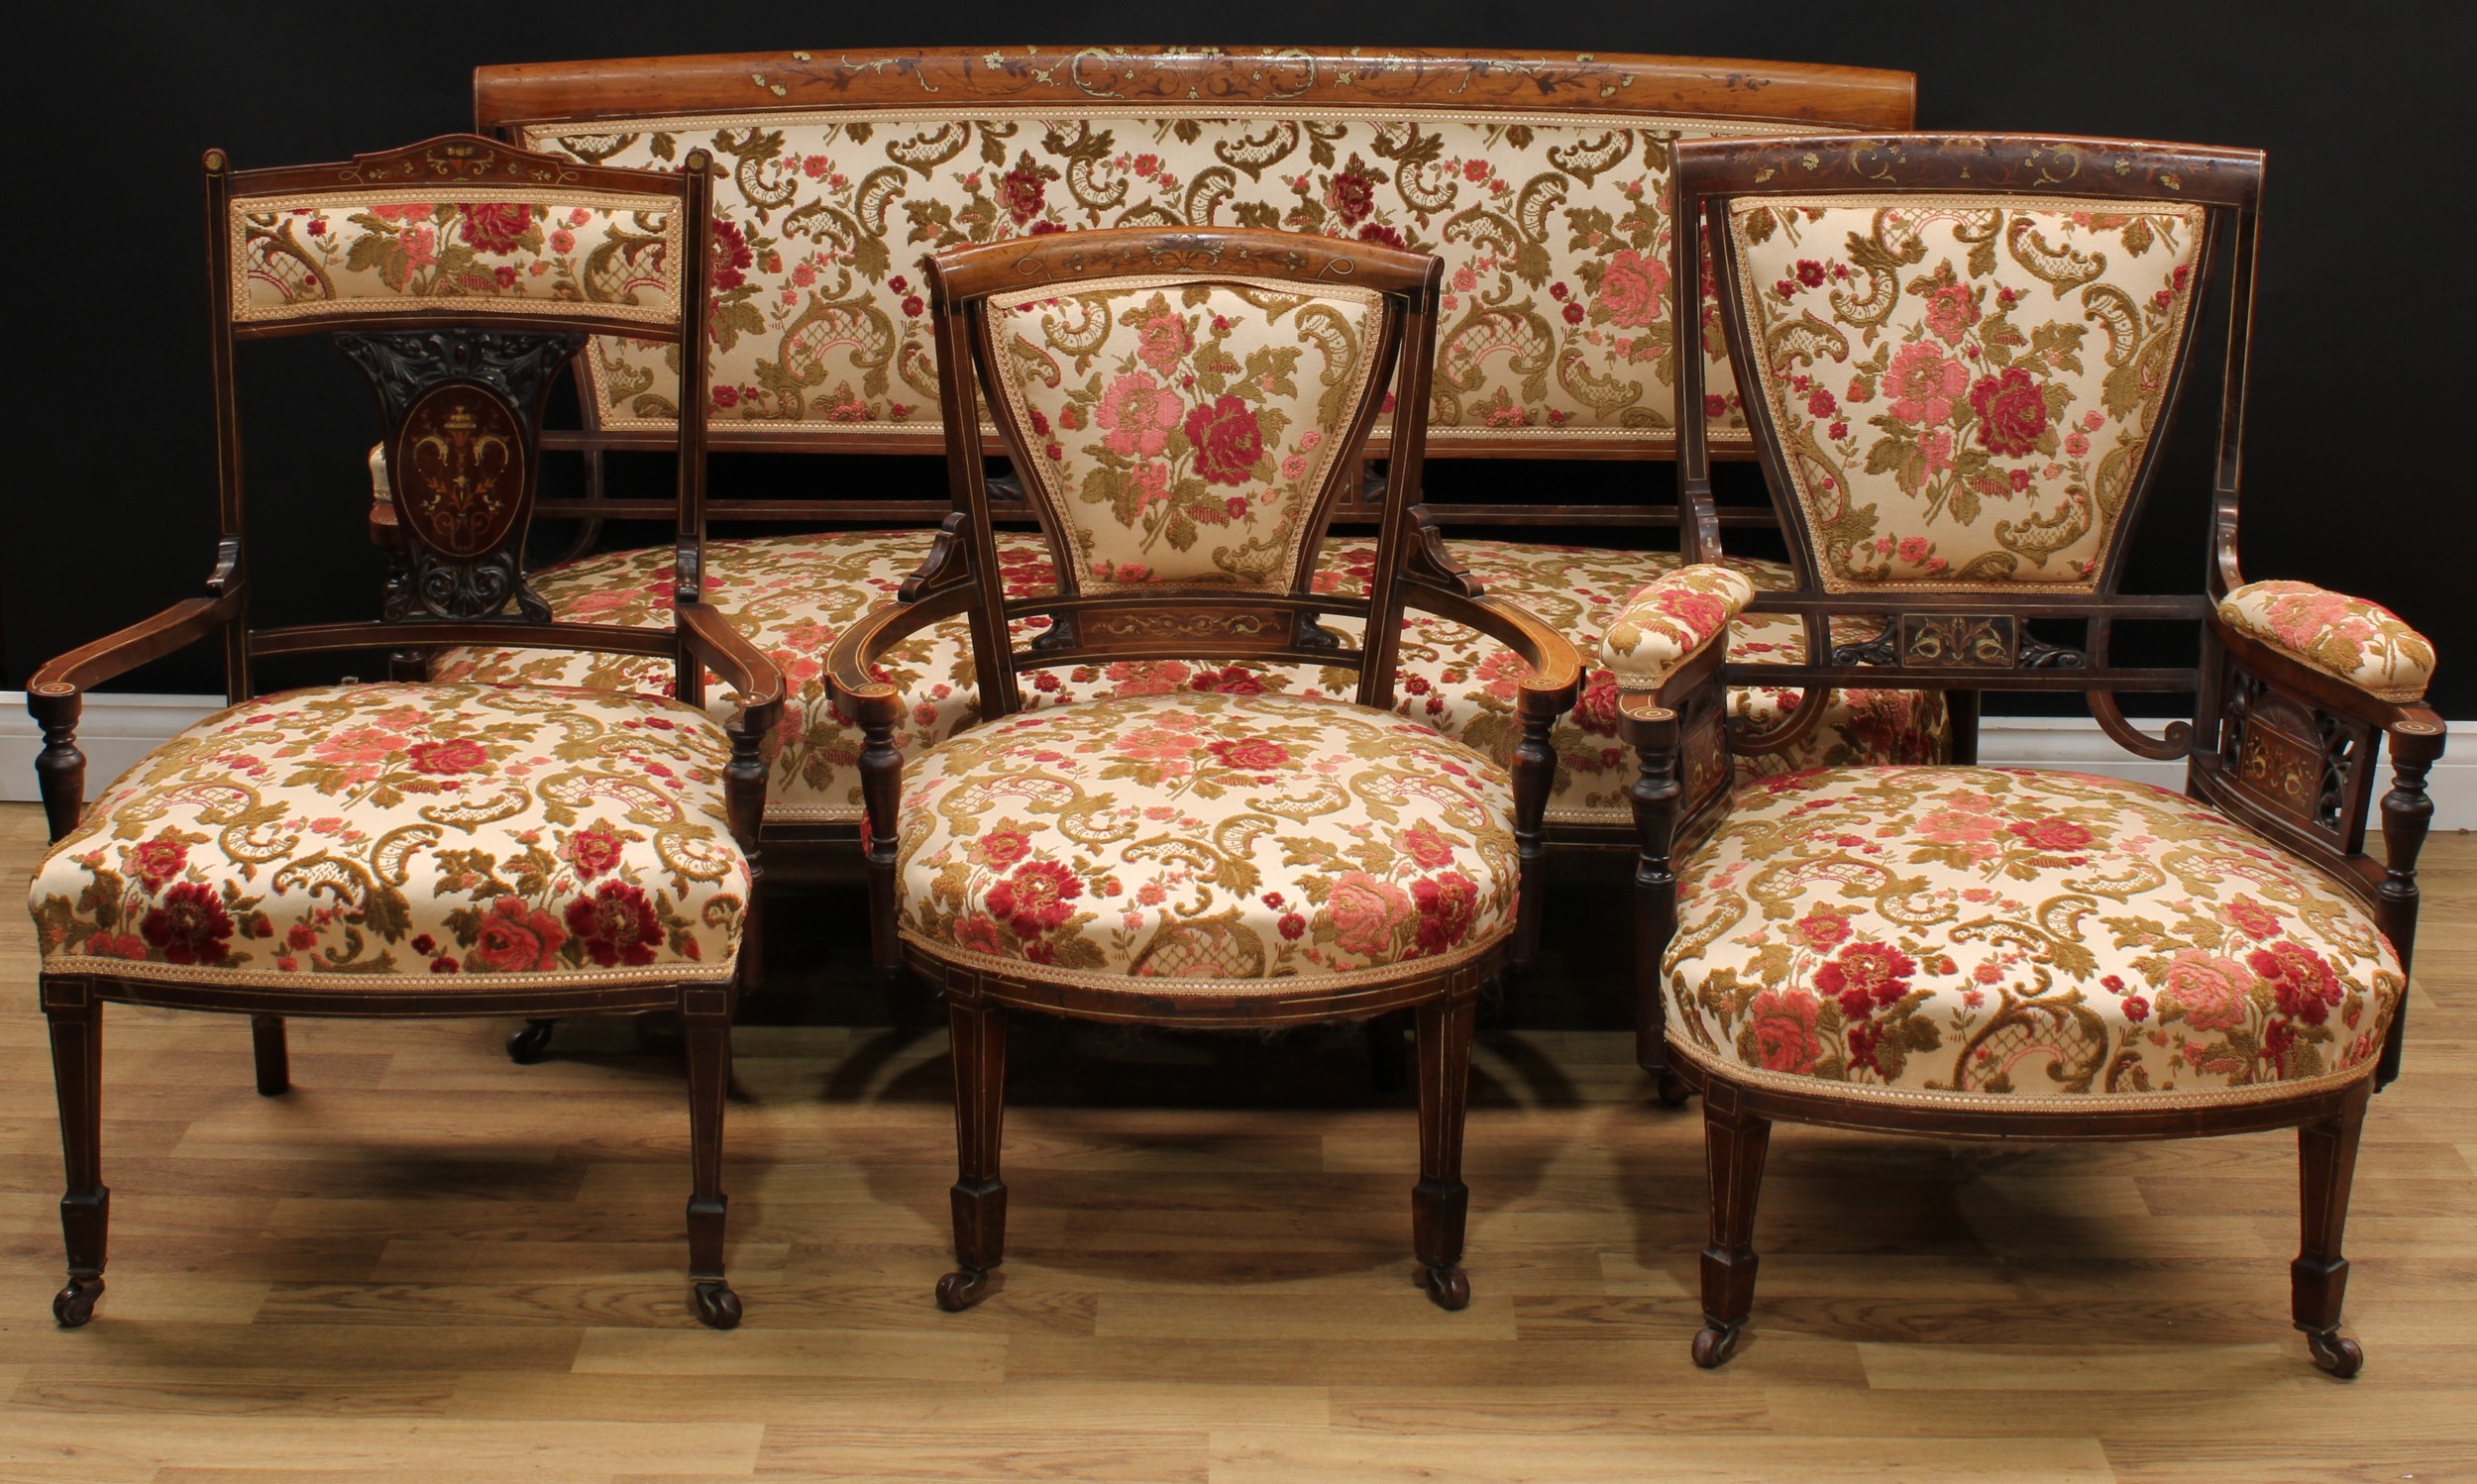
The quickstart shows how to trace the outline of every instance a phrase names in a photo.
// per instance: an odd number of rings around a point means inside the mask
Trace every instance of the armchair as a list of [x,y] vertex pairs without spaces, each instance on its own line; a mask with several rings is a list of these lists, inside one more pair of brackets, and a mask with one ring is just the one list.
[[[235,172],[221,150],[205,155],[219,548],[203,593],[44,666],[28,689],[46,742],[37,764],[54,843],[31,884],[68,1181],[61,1208],[69,1278],[53,1305],[62,1326],[85,1325],[102,1290],[110,1196],[100,1177],[101,1012],[105,1002],[249,1014],[260,1093],[288,1090],[285,1016],[440,1017],[677,1009],[687,1029],[693,1177],[688,1213],[694,1306],[706,1325],[729,1328],[741,1311],[722,1269],[721,1126],[732,1007],[750,954],[765,775],[758,748],[781,708],[782,681],[770,663],[698,599],[703,525],[702,418],[678,420],[674,622],[656,630],[554,622],[523,570],[547,391],[593,333],[673,346],[694,410],[703,407],[710,160],[695,151],[680,175],[593,168],[465,135],[338,163]],[[253,622],[254,586],[285,576],[252,569],[234,358],[240,342],[324,331],[363,370],[377,396],[399,556],[377,620],[271,626]],[[668,662],[677,698],[474,684],[351,683],[261,693],[252,671],[264,659],[336,651],[405,652],[467,642],[596,648]],[[187,728],[87,802],[75,728],[85,692],[137,665],[200,640],[221,645],[230,707]],[[736,689],[742,705],[726,726],[700,704],[708,669]]]

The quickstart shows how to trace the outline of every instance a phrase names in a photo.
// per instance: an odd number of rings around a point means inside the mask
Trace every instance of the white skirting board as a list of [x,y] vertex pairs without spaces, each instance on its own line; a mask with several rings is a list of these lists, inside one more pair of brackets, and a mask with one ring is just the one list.
[[[2185,765],[2147,761],[2123,752],[2088,717],[1985,717],[1981,732],[1981,761],[1992,766],[2054,767],[2147,782],[2181,790]],[[87,754],[89,796],[177,730],[222,707],[220,696],[99,692],[87,698],[78,732],[78,747]],[[2477,721],[2450,722],[2451,744],[2429,778],[2429,794],[2435,803],[2435,829],[2477,829]],[[41,745],[40,731],[26,710],[24,692],[0,692],[0,800],[33,800],[39,797],[33,764]],[[2156,731],[2159,722],[2142,722],[2145,730]]]

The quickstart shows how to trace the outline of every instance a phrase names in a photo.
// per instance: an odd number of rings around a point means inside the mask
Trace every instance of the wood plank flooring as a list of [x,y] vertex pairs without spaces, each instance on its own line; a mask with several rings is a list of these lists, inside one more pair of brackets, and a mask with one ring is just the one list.
[[[2321,1377],[2287,1322],[2286,1264],[2297,1248],[2295,1141],[2285,1134],[2152,1145],[1976,1147],[1781,1127],[1765,1193],[1756,1325],[1738,1360],[1716,1374],[1689,1365],[1703,1180],[1697,1118],[1652,1105],[1622,1033],[1508,1029],[1482,1035],[1469,1139],[1471,1307],[1444,1315],[1411,1285],[1407,1195],[1416,1159],[1410,1104],[1371,1096],[1353,1037],[1167,1038],[1019,1023],[1008,1146],[1014,1226],[1003,1291],[965,1316],[936,1311],[954,1157],[941,1030],[807,1024],[743,1026],[728,1140],[732,1275],[749,1317],[737,1333],[704,1331],[685,1312],[685,1092],[658,1027],[611,1021],[562,1026],[555,1060],[518,1068],[499,1053],[506,1022],[406,1026],[295,1021],[292,1095],[256,1097],[244,1021],[107,1009],[105,1178],[115,1189],[109,1288],[89,1328],[55,1330],[47,1304],[60,1281],[57,1132],[27,919],[0,902],[0,974],[25,996],[0,1024],[0,1479],[114,1484],[480,1478],[637,1484],[718,1479],[1377,1480],[2477,1480],[2477,836],[2434,839],[2408,1076],[2374,1106],[2349,1229],[2351,1324],[2370,1359],[2354,1384]],[[38,809],[0,805],[0,879],[22,883],[42,847]]]

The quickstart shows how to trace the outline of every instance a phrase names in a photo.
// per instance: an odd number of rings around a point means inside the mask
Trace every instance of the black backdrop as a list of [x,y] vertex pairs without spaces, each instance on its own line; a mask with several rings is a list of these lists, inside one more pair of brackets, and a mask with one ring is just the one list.
[[[1921,128],[2074,132],[2264,147],[2271,157],[2246,473],[2243,554],[2250,577],[2302,577],[2392,604],[2435,639],[2445,658],[2434,701],[2448,716],[2477,716],[2477,626],[2461,519],[2477,418],[2458,403],[2477,333],[2466,276],[2473,213],[2459,149],[2470,139],[2465,60],[2477,39],[2477,7],[2450,3],[2318,6],[2103,0],[2063,7],[1949,0],[1667,4],[1561,9],[1479,0],[1399,4],[1262,0],[1235,11],[1182,10],[1174,25],[1224,45],[1457,46],[1757,56],[1906,68],[1918,73]],[[212,497],[198,155],[218,144],[244,166],[333,159],[470,125],[469,71],[476,63],[697,52],[1062,41],[1172,42],[1158,5],[1088,3],[790,10],[764,17],[671,0],[511,0],[480,10],[311,10],[258,3],[121,4],[54,5],[10,29],[20,51],[11,127],[21,229],[8,233],[18,372],[4,586],[7,685],[20,686],[39,660],[194,592],[208,566]],[[323,345],[262,346],[245,391],[259,573],[296,564],[314,571],[299,615],[359,613],[375,599],[376,563],[360,531],[373,412],[352,371]],[[2144,541],[2140,574],[2190,591],[2203,551],[2200,493],[2213,385],[2196,380]],[[221,680],[204,651],[134,674],[127,689],[211,692]],[[717,487],[787,468],[753,461],[715,470]],[[789,477],[822,483],[831,474],[808,465]]]

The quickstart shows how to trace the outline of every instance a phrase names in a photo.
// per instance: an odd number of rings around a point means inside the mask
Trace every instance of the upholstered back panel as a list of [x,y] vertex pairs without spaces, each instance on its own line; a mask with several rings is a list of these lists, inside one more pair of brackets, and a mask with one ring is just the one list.
[[[1429,442],[1439,454],[1543,440],[1617,453],[1670,441],[1675,337],[1668,280],[1669,142],[1684,135],[1811,133],[1814,125],[1601,111],[1456,111],[1441,89],[1436,109],[1078,105],[940,107],[935,97],[891,110],[831,109],[628,119],[622,132],[580,134],[572,123],[525,127],[526,146],[615,165],[663,167],[692,146],[714,150],[719,171],[712,435],[720,442],[813,428],[935,444],[939,408],[919,258],[944,247],[1059,231],[1141,225],[1259,226],[1377,242],[1441,255],[1447,265]],[[656,354],[609,343],[592,358],[594,414],[605,429],[661,427],[671,415],[673,378]],[[1712,436],[1742,445],[1745,432],[1716,327],[1706,337],[1719,403]]]
[[1167,585],[1303,591],[1314,552],[1307,539],[1315,498],[1356,412],[1366,403],[1382,347],[1383,298],[1377,292],[1337,285],[1310,289],[1272,280],[1164,275],[1088,281],[1065,295],[1050,285],[992,296],[987,305],[994,395],[1004,396],[1032,442],[1029,478],[1083,590]]
[[1741,200],[1731,205],[1728,244],[1760,353],[1758,374],[1826,589],[1843,591],[1890,587],[2090,590],[2100,585],[2118,521],[2160,421],[2191,319],[2206,208],[2172,203],[1916,195]]
[[[409,187],[236,196],[228,210],[234,319],[243,325],[348,314],[436,312],[445,298],[458,299],[457,310],[556,316],[562,304],[592,306],[596,319],[642,319],[650,326],[676,322],[681,294],[676,212],[648,208],[645,195],[433,183]],[[652,343],[628,351],[661,366],[673,386],[677,381],[676,350]]]

